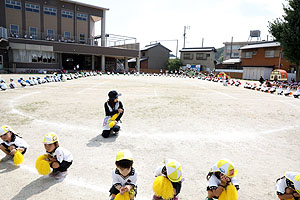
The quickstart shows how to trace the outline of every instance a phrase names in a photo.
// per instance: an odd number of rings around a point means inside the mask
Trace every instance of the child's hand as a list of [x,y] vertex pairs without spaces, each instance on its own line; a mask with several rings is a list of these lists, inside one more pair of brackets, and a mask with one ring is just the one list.
[[13,149],[10,151],[10,155],[14,155],[15,154],[17,150],[15,149]]
[[121,187],[120,192],[121,196],[122,195],[126,192],[126,188],[125,187]]
[[123,109],[119,108],[118,111],[119,113],[123,113]]

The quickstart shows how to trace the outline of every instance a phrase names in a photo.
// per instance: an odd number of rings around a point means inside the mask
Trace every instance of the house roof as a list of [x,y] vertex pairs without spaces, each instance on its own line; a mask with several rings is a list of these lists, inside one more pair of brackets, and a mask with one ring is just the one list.
[[195,48],[184,48],[179,51],[182,52],[206,52],[215,51],[216,53],[216,49],[213,47],[200,47],[202,48],[198,47],[193,47]]
[[271,41],[273,42],[256,43],[247,45],[240,48],[241,50],[252,49],[261,48],[276,47],[280,46],[280,43],[279,42],[275,42]]
[[88,7],[93,8],[104,10],[110,10],[107,8],[105,8],[92,5],[83,3],[81,2],[76,1],[72,0],[60,0],[60,1],[72,3],[74,4]]
[[155,47],[160,46],[166,49],[170,52],[173,52],[167,48],[159,43],[155,43],[157,44],[153,44],[147,45],[141,49],[141,51],[145,51]]
[[241,59],[239,58],[235,59],[229,59],[222,62],[222,64],[234,64],[242,62],[241,61]]
[[[129,63],[132,63],[136,62],[136,58],[133,58],[128,60]],[[141,58],[140,61],[141,62],[145,60],[149,60],[148,59],[146,56],[145,58]]]

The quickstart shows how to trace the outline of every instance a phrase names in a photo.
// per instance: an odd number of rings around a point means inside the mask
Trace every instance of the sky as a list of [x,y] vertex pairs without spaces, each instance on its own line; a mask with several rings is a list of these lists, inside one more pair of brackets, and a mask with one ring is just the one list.
[[[284,14],[283,9],[283,4],[286,4],[286,0],[76,0],[76,1],[110,9],[106,12],[106,33],[135,37],[140,44],[141,48],[155,41],[159,41],[168,48],[175,54],[178,40],[178,50],[183,48],[183,40],[184,26],[188,27],[186,30],[186,38],[185,47],[202,47],[202,39],[204,47],[212,47],[219,48],[223,46],[223,42],[230,42],[233,36],[233,41],[247,41],[250,34],[250,30],[261,30],[261,40],[267,40],[267,35],[269,35],[268,40],[272,39],[268,30],[268,21],[272,21]],[[101,28],[101,23],[97,23],[96,34],[100,34]],[[257,40],[256,37],[251,40]],[[171,41],[162,41],[164,40],[173,40]]]

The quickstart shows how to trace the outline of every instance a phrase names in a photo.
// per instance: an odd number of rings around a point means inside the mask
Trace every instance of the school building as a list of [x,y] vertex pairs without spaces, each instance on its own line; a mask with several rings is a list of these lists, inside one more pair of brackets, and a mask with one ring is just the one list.
[[[139,45],[134,37],[127,37],[116,35],[106,33],[106,13],[109,9],[68,0],[0,0],[0,72],[7,72],[11,73],[39,71],[74,70],[98,70],[115,71],[120,63],[123,65],[123,69],[128,70],[128,60],[132,58],[139,59]],[[95,30],[98,25],[101,30],[101,34],[96,35]],[[139,70],[139,64],[136,69]]]

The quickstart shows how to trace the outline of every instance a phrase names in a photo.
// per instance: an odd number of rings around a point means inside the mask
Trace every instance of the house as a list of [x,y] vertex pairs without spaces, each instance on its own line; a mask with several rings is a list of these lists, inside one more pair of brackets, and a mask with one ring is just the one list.
[[[161,69],[165,69],[167,65],[168,59],[169,59],[171,50],[170,50],[164,46],[159,43],[154,43],[156,44],[151,44],[146,46],[140,50],[140,60],[139,58],[140,64],[140,71],[143,72],[159,73]],[[129,62],[130,69],[134,69],[136,65],[136,59],[130,59]]]
[[217,72],[224,72],[228,75],[233,78],[236,78],[241,79],[243,76],[243,68],[241,66],[241,59],[239,58],[234,58],[226,60],[221,63],[216,65],[216,69],[214,70]]
[[264,42],[251,44],[241,47],[241,65],[243,68],[243,79],[258,80],[261,76],[265,79],[269,79],[271,72],[275,69],[282,69],[288,72],[288,73],[293,71],[293,65],[284,59],[282,55],[284,53],[281,46],[279,42],[272,41],[270,42]]
[[215,70],[216,61],[215,59],[216,49],[213,47],[206,47],[198,48],[200,47],[196,47],[194,48],[184,48],[180,50],[181,54],[180,55],[180,59],[183,65],[201,65],[201,71],[206,71],[210,72]]
[[[106,34],[106,12],[110,9],[69,0],[0,0],[0,27],[7,29],[8,39],[7,51],[0,51],[0,55],[1,59],[8,58],[4,62],[2,68],[9,72],[21,72],[47,70],[47,71],[64,70],[73,70],[75,66],[79,66],[79,70],[106,70],[116,68],[118,58],[124,61],[126,67],[129,59],[139,57],[139,45],[136,43],[129,48],[125,45],[107,47],[107,41],[110,37],[110,34]],[[95,27],[99,22],[101,27],[101,35],[95,35]]]
[[253,42],[249,41],[250,42],[224,42],[224,61],[231,59],[236,59],[241,58],[241,52],[240,48],[249,44],[252,44],[257,42]]

